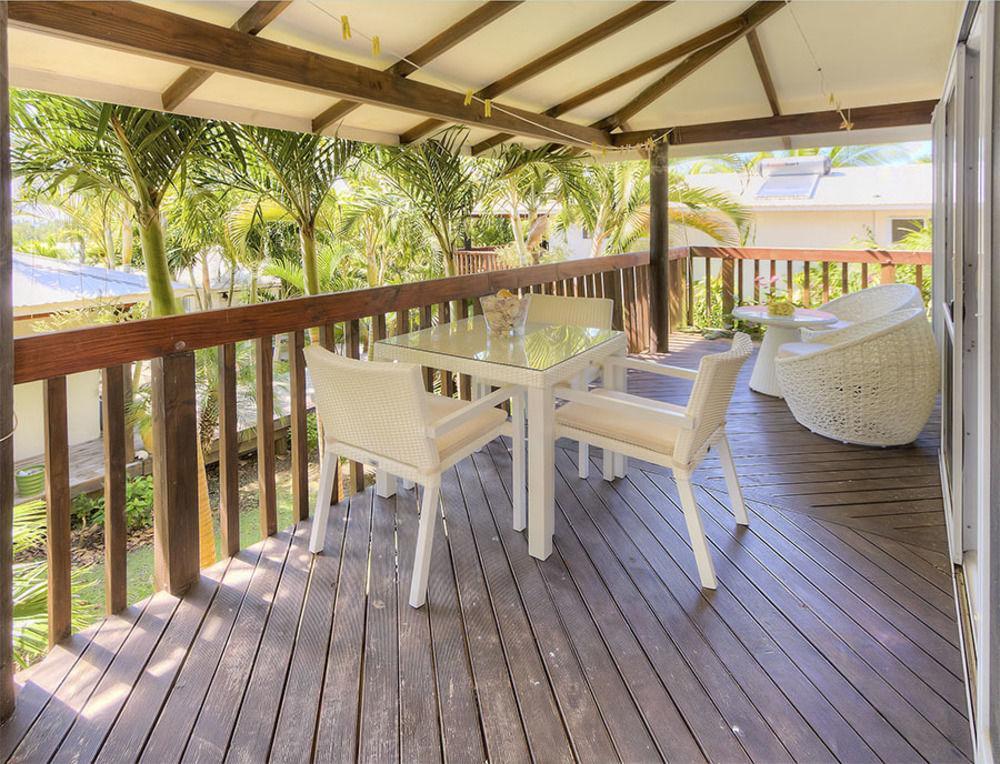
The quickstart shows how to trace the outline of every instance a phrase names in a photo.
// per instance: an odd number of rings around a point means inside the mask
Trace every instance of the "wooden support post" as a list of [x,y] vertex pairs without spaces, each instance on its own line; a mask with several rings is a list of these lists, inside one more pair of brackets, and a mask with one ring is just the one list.
[[841,294],[843,295],[848,293],[849,289],[849,264],[845,262],[841,264]]
[[270,335],[256,339],[256,390],[257,424],[258,490],[260,529],[261,539],[277,533],[275,473],[273,372],[273,340]]
[[289,373],[289,385],[291,401],[290,431],[291,439],[291,465],[292,503],[293,518],[297,520],[307,520],[309,515],[308,457],[305,364],[303,352],[304,346],[304,333],[299,331],[288,333]]
[[825,260],[822,264],[822,300],[824,304],[830,301],[830,263]]
[[[71,501],[70,492],[66,378],[62,376],[45,380],[43,384],[45,443],[45,466],[48,578],[48,640],[50,647],[69,635],[71,627],[71,536],[70,519]],[[197,536],[195,542],[195,555],[197,555]]]
[[896,282],[896,266],[892,263],[883,263],[880,267],[880,284],[891,284]]
[[760,302],[760,260],[754,260],[754,269],[753,292],[753,300],[755,304]]
[[727,316],[731,316],[734,306],[734,272],[735,262],[730,258],[724,258],[721,263],[722,293],[722,301],[723,323],[727,321]]
[[[432,305],[423,305],[419,311],[419,326],[420,330],[432,328]],[[433,369],[426,367],[422,367],[422,372],[425,388],[429,392],[433,391]]]
[[[13,440],[10,435],[13,429],[13,365],[12,249],[11,226],[12,220],[8,94],[7,2],[0,2],[0,475],[9,476],[13,474]],[[14,669],[12,636],[13,628],[12,578],[13,574],[12,540],[13,530],[13,479],[0,480],[0,720],[6,719],[14,711],[15,697],[13,677]]]
[[803,281],[802,304],[807,308],[811,307],[811,264],[808,260],[803,263]]
[[649,152],[650,174],[650,213],[649,217],[650,239],[650,284],[649,295],[650,335],[650,349],[656,352],[668,352],[670,326],[668,297],[669,291],[668,257],[669,253],[668,209],[668,148],[665,139],[654,143]]
[[219,499],[220,526],[223,555],[234,556],[240,548],[239,497],[239,456],[238,447],[236,346],[231,342],[219,348],[218,358],[219,414]]
[[104,456],[104,471],[105,610],[108,615],[113,614],[125,609],[127,602],[126,447],[127,434],[125,416],[125,381],[128,369],[116,366],[102,370],[102,421]]
[[786,284],[788,299],[790,300],[794,300],[794,269],[792,260],[788,260],[786,263]]
[[704,259],[705,281],[705,297],[706,323],[709,319],[712,311],[712,304],[713,300],[712,291],[712,258],[706,256]]
[[861,288],[865,290],[868,286],[868,280],[869,276],[868,271],[868,263],[861,263]]
[[186,351],[154,359],[151,364],[152,394],[154,505],[154,567],[157,586],[176,596],[183,594],[199,577],[198,456],[198,439],[195,394],[195,360],[193,352]]
[[[459,397],[464,400],[471,401],[472,397],[471,376],[466,374],[459,374]],[[458,309],[458,317],[464,319],[469,317],[469,301],[466,299],[461,299],[457,301]]]
[[687,301],[686,310],[687,326],[694,326],[694,259],[689,247],[687,259],[686,276]]
[[620,276],[620,272],[610,271],[606,271],[601,274],[603,290],[605,298],[611,299],[613,303],[612,328],[616,330],[621,330],[622,324],[621,289]]

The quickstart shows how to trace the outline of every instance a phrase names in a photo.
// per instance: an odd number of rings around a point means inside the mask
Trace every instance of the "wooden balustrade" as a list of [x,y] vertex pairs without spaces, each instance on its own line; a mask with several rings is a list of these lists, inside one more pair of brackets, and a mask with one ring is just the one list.
[[[126,580],[125,470],[128,440],[125,415],[127,371],[136,362],[149,361],[152,398],[155,574],[157,585],[177,595],[196,581],[199,573],[198,461],[198,416],[196,404],[195,352],[215,348],[218,355],[219,514],[223,553],[230,556],[240,549],[237,358],[238,343],[251,343],[254,350],[259,507],[261,536],[273,535],[278,529],[275,475],[275,337],[285,337],[282,352],[287,351],[290,416],[292,513],[295,520],[309,517],[306,377],[303,348],[311,340],[354,359],[366,356],[371,341],[449,320],[454,309],[459,317],[482,313],[477,297],[505,288],[520,292],[543,291],[553,294],[608,297],[614,300],[614,324],[627,332],[632,351],[644,351],[648,344],[648,268],[646,252],[488,272],[417,283],[361,290],[24,337],[15,341],[14,382],[44,381],[47,480],[50,641],[54,643],[69,634],[71,621],[70,514],[67,375],[100,369],[102,376],[105,465],[105,537],[107,612],[118,612],[128,604]],[[424,382],[442,394],[471,396],[470,380],[428,368]],[[346,490],[364,490],[362,464],[349,464]]]

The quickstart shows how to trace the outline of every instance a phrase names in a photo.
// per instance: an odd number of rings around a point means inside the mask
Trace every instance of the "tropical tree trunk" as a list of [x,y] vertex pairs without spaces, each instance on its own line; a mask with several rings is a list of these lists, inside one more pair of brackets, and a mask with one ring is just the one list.
[[300,235],[303,265],[304,283],[306,294],[311,295],[320,294],[320,285],[316,259],[316,250],[315,229],[312,224],[300,225]]
[[143,211],[140,222],[140,234],[154,317],[173,315],[182,312],[173,290],[172,278],[168,265],[163,230],[158,209],[149,208]]
[[130,272],[133,256],[133,238],[132,219],[128,208],[126,207],[125,215],[122,225],[122,264],[124,272]]

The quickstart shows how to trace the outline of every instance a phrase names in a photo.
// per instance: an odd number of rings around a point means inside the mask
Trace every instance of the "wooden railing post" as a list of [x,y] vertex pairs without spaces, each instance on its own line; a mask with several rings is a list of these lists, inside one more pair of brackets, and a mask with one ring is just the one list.
[[0,481],[0,720],[6,719],[13,711],[15,702],[13,675],[13,614],[12,591],[13,564],[12,549],[13,521],[13,480],[9,478],[13,473],[13,441],[11,435],[13,428],[13,364],[12,251],[11,222],[12,218],[8,100],[7,3],[0,3],[0,475],[9,477]]
[[[71,624],[71,552],[69,455],[67,415],[67,377],[60,376],[45,380],[43,384],[45,439],[45,466],[48,578],[48,638],[50,646],[69,635]],[[194,545],[197,552],[197,535]]]
[[104,494],[105,578],[105,609],[108,614],[117,613],[127,606],[127,528],[126,505],[126,441],[128,436],[125,418],[125,392],[126,370],[121,367],[112,367],[102,370],[102,412],[104,455]]
[[668,304],[668,311],[669,327],[675,328],[690,324],[690,318],[687,314],[686,308],[687,296],[687,256],[683,258],[672,259],[668,261],[668,287],[669,291]]
[[197,428],[195,384],[195,359],[192,351],[184,351],[154,359],[151,365],[152,394],[154,503],[154,564],[156,585],[174,595],[183,594],[199,577],[199,546]]
[[240,546],[239,499],[239,469],[236,367],[236,347],[234,343],[227,343],[219,348],[218,364],[219,386],[219,503],[220,526],[223,552],[227,557],[238,553]]
[[649,302],[650,330],[650,350],[657,352],[668,352],[670,326],[669,315],[669,273],[668,268],[669,246],[668,221],[668,148],[665,140],[655,141],[649,152],[650,174],[650,213],[649,217],[650,239],[650,260],[649,265],[650,277]]
[[276,506],[274,427],[273,368],[273,337],[270,335],[257,338],[255,345],[257,428],[258,499],[261,539],[277,533]]
[[723,317],[731,315],[734,308],[734,260],[730,258],[723,258],[721,265],[722,293],[722,307]]
[[[291,409],[290,415],[292,503],[293,515],[294,520],[307,520],[309,515],[308,457],[305,363],[303,352],[304,346],[304,334],[301,330],[288,334],[289,370],[289,385]],[[384,331],[384,314],[382,327]]]

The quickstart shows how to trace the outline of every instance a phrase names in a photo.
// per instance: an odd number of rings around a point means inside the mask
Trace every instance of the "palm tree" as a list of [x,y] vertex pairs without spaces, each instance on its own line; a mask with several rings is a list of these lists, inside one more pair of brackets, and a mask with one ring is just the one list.
[[299,234],[306,295],[319,294],[321,290],[316,256],[318,230],[333,230],[333,208],[336,200],[335,183],[343,178],[359,154],[358,144],[343,139],[250,126],[236,126],[227,129],[231,139],[230,151],[216,153],[206,167],[207,179],[218,184],[241,189],[263,201],[271,212],[280,211],[280,219],[295,225]]
[[538,263],[541,255],[541,243],[547,230],[549,219],[560,205],[566,207],[572,196],[582,193],[583,166],[575,150],[564,147],[554,148],[547,146],[531,149],[515,144],[504,145],[485,168],[483,201],[492,209],[503,208],[509,217],[514,243],[520,264]]
[[15,172],[29,183],[50,191],[68,186],[70,192],[96,190],[116,195],[127,202],[138,223],[154,316],[172,315],[182,311],[174,294],[165,243],[161,207],[186,161],[206,140],[206,122],[199,119],[130,107],[25,91],[13,91],[11,95],[12,161]]
[[847,167],[872,166],[888,164],[921,163],[930,161],[926,151],[921,145],[895,144],[879,145],[844,145],[821,148],[810,148],[715,155],[700,158],[679,163],[676,169],[690,175],[709,173],[740,173],[749,175],[755,172],[762,160],[772,158],[827,156],[833,167]]
[[383,148],[371,152],[369,160],[397,193],[408,201],[423,223],[439,250],[444,272],[448,277],[457,274],[454,253],[466,220],[471,214],[476,202],[479,190],[476,163],[461,154],[469,131],[462,128],[449,128],[433,139],[399,148]]
[[[592,242],[591,256],[625,251],[638,240],[648,235],[649,221],[649,164],[643,160],[587,166],[581,193],[575,194],[574,205],[568,211],[568,219],[575,219],[591,232]],[[670,172],[668,183],[668,211],[671,233],[688,228],[704,233],[721,243],[738,243],[750,220],[749,213],[726,193],[691,186],[680,174]]]

